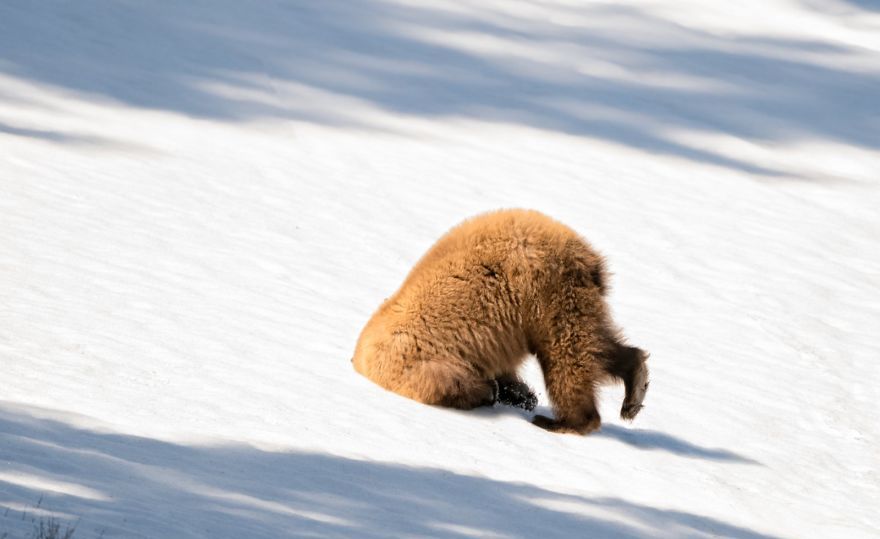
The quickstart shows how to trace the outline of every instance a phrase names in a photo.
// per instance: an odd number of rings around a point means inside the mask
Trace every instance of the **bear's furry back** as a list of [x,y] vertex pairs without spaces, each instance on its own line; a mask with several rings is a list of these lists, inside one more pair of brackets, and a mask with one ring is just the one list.
[[534,210],[504,210],[473,217],[450,230],[417,262],[398,291],[381,305],[362,331],[352,360],[356,370],[381,386],[422,402],[436,401],[453,385],[475,378],[488,380],[513,373],[526,356],[547,340],[565,338],[567,317],[575,309],[591,311],[587,317],[596,327],[579,329],[597,334],[597,347],[605,336],[612,338],[615,331],[607,320],[603,298],[607,284],[603,260],[574,230]]

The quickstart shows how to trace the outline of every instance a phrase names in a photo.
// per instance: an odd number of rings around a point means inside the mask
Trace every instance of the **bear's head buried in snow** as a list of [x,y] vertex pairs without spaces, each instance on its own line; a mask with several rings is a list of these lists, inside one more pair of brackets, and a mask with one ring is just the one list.
[[515,372],[530,353],[538,357],[556,419],[538,415],[533,423],[551,431],[587,433],[601,426],[595,400],[596,384],[622,379],[626,390],[620,416],[632,420],[640,410],[648,386],[647,353],[624,343],[620,332],[611,321],[605,299],[607,280],[603,259],[574,230],[536,211],[507,210],[485,214],[466,221],[445,234],[416,264],[398,291],[378,308],[361,333],[353,359],[354,369],[380,386],[423,403],[466,409],[498,402],[534,408],[535,397]]

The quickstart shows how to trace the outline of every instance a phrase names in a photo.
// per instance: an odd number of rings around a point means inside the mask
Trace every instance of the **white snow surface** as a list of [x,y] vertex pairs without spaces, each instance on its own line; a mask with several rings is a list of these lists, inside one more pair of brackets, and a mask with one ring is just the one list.
[[[875,411],[880,375],[880,5],[869,0],[615,1],[533,0],[173,1],[7,1],[0,3],[0,536],[24,537],[41,517],[77,525],[75,538],[465,537],[508,538],[776,537],[863,538],[880,536],[880,425]],[[469,215],[504,207],[534,207],[574,227],[607,257],[613,276],[610,304],[629,341],[650,351],[651,385],[642,414],[630,425],[617,418],[623,388],[602,389],[603,429],[589,436],[554,435],[532,426],[527,412],[502,407],[463,412],[421,405],[380,389],[354,372],[349,361],[361,326],[438,236]],[[539,412],[549,413],[539,370],[532,359],[523,373],[540,394]]]

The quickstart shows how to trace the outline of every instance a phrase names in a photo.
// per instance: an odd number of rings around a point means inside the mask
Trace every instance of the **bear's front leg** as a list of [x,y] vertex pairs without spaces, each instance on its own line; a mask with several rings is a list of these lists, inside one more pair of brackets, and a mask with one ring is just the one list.
[[595,415],[589,418],[585,418],[587,421],[579,421],[575,422],[562,420],[557,420],[541,415],[537,415],[533,420],[533,424],[551,432],[562,433],[579,434],[583,435],[598,430],[601,424],[600,416],[597,412]]
[[553,432],[586,434],[598,430],[601,424],[601,419],[597,408],[593,383],[595,378],[592,371],[587,366],[589,362],[581,363],[569,357],[557,355],[551,360],[546,356],[538,355],[544,371],[545,384],[553,407],[555,419],[551,419],[544,416],[537,416],[532,422],[538,426]]

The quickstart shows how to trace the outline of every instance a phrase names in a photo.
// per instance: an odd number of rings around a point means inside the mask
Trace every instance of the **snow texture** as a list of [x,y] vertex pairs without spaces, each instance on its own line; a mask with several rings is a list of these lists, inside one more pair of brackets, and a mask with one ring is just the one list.
[[[880,498],[880,427],[875,408],[880,377],[880,6],[868,0],[619,1],[527,0],[179,1],[5,1],[0,4],[0,535],[24,536],[32,518],[53,516],[77,525],[76,538],[434,537],[438,538],[879,537],[876,503]],[[361,326],[434,240],[464,217],[502,207],[536,208],[576,228],[610,260],[614,316],[634,344],[651,351],[652,382],[645,409],[631,426],[616,418],[623,387],[602,390],[602,432],[584,437],[549,434],[528,423],[531,413],[506,407],[460,412],[420,405],[379,389],[355,373],[348,362]],[[538,413],[549,413],[539,370],[532,361],[523,372],[539,393]]]

